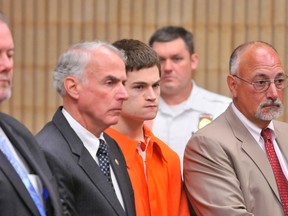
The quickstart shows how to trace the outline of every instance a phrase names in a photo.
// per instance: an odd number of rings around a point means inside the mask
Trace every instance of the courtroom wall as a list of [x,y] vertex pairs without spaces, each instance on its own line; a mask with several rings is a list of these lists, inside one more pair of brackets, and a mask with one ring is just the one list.
[[[277,49],[286,68],[288,57],[287,47],[288,1],[282,0],[0,0],[0,10],[4,12],[10,20],[15,42],[15,73],[12,98],[1,105],[0,110],[14,116],[21,121],[35,134],[46,122],[50,120],[61,101],[52,84],[52,72],[60,55],[67,47],[73,43],[86,40],[104,40],[110,42],[123,38],[133,38],[148,42],[149,38],[156,28],[166,25],[181,25],[193,32],[196,40],[196,50],[200,59],[199,66],[194,77],[198,84],[212,91],[230,96],[226,81],[229,57],[233,49],[241,43],[252,40],[262,40],[272,44]],[[285,114],[280,119],[288,121],[288,109],[285,109]]]

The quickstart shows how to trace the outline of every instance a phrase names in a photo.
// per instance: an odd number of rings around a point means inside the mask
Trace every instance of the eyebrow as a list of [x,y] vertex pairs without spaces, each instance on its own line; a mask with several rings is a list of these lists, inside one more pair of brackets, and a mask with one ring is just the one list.
[[[107,80],[118,81],[123,81],[121,79],[116,77],[112,75],[108,75],[103,79]],[[126,79],[125,78],[125,80],[126,80]]]
[[[267,74],[261,73],[259,74],[257,74],[253,77],[256,78],[268,78],[269,80],[269,76]],[[287,76],[285,72],[284,71],[282,72],[278,72],[275,76],[274,78],[283,76]]]
[[146,82],[140,81],[135,82],[131,83],[134,85],[136,84],[140,85],[138,84],[144,85],[148,85],[148,83]]
[[[149,85],[149,83],[141,81],[139,81],[131,83],[134,85],[136,84],[140,85],[138,84],[145,85]],[[152,83],[152,85],[154,85],[160,83],[160,79],[157,81]]]

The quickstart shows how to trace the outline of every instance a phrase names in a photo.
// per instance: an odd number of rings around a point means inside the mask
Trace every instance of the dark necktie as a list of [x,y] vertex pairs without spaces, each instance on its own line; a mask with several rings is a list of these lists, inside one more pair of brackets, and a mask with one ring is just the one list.
[[0,149],[4,154],[14,168],[17,173],[18,174],[29,193],[31,197],[38,209],[41,216],[45,216],[46,215],[41,199],[37,193],[30,180],[29,179],[28,175],[22,166],[14,157],[11,151],[7,145],[5,138],[2,136],[0,136]]
[[275,178],[277,183],[278,189],[282,203],[285,214],[285,216],[288,216],[288,183],[280,165],[278,158],[275,151],[271,137],[271,132],[269,128],[265,128],[267,129],[262,130],[261,134],[264,139],[266,152],[270,162]]
[[100,144],[97,152],[98,162],[99,160],[99,166],[104,175],[107,177],[107,181],[112,184],[110,172],[110,165],[109,160],[108,147],[107,143],[104,140],[100,139],[99,140]]

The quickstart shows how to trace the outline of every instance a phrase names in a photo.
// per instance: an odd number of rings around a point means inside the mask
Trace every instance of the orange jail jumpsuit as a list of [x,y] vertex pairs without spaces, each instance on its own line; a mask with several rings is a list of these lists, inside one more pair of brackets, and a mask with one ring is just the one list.
[[105,132],[117,141],[123,153],[126,160],[128,172],[131,180],[134,191],[135,203],[137,216],[189,216],[189,210],[186,195],[183,187],[179,156],[170,148],[170,147],[154,136],[150,129],[146,126],[144,126],[144,132],[146,143],[146,154],[140,150],[140,143],[136,140],[132,140],[114,129],[108,128]]

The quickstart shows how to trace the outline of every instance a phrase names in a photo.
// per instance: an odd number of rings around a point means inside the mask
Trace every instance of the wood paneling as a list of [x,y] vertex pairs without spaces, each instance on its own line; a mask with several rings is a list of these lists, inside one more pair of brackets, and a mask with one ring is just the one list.
[[[121,38],[133,38],[148,42],[149,38],[156,28],[166,25],[181,25],[193,32],[196,43],[196,50],[200,59],[199,66],[195,74],[195,78],[199,85],[203,86],[210,90],[229,96],[230,95],[226,82],[226,78],[228,71],[228,62],[232,50],[241,43],[251,40],[262,40],[272,44],[278,51],[286,67],[288,56],[287,30],[288,22],[288,3],[284,0],[157,0],[29,0],[0,0],[0,10],[4,12],[10,20],[16,48],[15,61],[15,73],[12,98],[0,105],[1,111],[11,114],[24,123],[35,134],[46,122],[50,120],[56,109],[61,103],[61,99],[56,93],[52,83],[52,72],[61,53],[73,43],[86,40],[93,40],[97,39],[112,42]],[[287,108],[281,120],[288,121],[288,110]],[[284,104],[287,106],[287,99]]]

